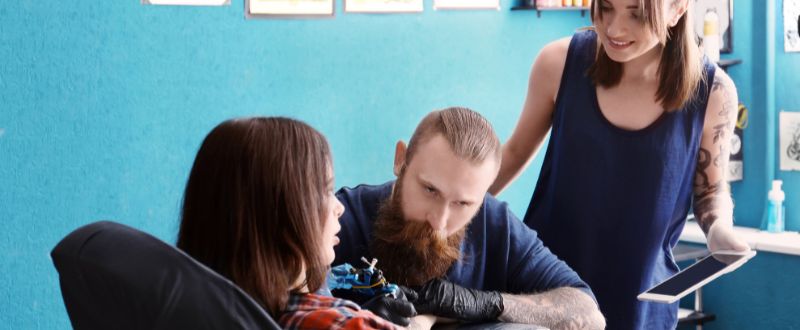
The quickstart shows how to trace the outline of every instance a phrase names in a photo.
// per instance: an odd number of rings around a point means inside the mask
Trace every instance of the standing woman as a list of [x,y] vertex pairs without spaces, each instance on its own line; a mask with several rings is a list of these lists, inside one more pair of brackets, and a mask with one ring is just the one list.
[[257,301],[286,329],[395,329],[396,326],[349,301],[314,293],[323,285],[329,266],[334,260],[334,246],[338,243],[339,219],[345,209],[334,195],[332,161],[327,141],[320,133],[306,124],[293,119],[257,117],[229,120],[220,124],[209,133],[199,150],[190,174],[185,193],[177,246],[205,265],[231,280]]
[[712,251],[750,249],[732,231],[732,202],[726,182],[730,138],[734,127],[738,104],[735,86],[725,73],[702,57],[694,39],[688,0],[597,0],[592,3],[591,11],[594,28],[546,45],[533,64],[524,109],[511,138],[504,146],[501,172],[489,192],[496,194],[516,178],[532,159],[550,129],[551,134],[540,176],[524,220],[526,224],[537,230],[547,246],[577,271],[593,290],[610,329],[670,329],[676,326],[677,304],[646,303],[637,300],[637,294],[679,271],[670,252],[678,240],[691,204]]

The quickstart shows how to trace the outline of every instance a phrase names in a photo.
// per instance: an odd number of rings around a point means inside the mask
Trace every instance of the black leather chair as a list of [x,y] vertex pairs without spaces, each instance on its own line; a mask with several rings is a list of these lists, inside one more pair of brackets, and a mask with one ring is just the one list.
[[72,325],[76,329],[281,329],[258,303],[231,282],[193,259],[178,249],[152,236],[127,226],[107,221],[100,221],[79,228],[65,237],[51,252],[52,259],[59,273],[62,294]]

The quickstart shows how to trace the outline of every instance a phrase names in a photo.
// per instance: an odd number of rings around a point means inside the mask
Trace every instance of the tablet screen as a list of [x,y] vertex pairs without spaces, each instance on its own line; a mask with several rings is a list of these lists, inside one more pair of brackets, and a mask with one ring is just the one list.
[[649,293],[673,296],[678,295],[698,283],[720,271],[730,264],[748,256],[745,255],[726,254],[726,255],[709,256],[696,263],[680,272],[670,279],[647,291]]

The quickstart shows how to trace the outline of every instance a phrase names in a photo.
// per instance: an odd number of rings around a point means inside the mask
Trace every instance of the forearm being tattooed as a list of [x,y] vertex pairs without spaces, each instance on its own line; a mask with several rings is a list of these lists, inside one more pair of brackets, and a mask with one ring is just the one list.
[[435,323],[436,317],[432,315],[418,315],[410,319],[410,324],[405,329],[412,330],[430,330]]
[[597,306],[590,296],[578,289],[566,287],[555,289],[537,294],[521,295],[502,294],[504,310],[499,320],[505,322],[532,324],[547,327],[551,329],[605,329],[605,321]]

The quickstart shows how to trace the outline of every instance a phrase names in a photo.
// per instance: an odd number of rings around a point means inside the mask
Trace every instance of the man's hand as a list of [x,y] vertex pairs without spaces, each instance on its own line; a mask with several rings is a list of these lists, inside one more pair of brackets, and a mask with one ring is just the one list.
[[499,292],[478,290],[465,288],[443,279],[433,279],[418,289],[416,299],[409,299],[414,305],[419,314],[430,314],[465,321],[483,321],[496,320],[504,310],[502,297]]
[[[367,301],[360,306],[363,308],[369,310],[380,317],[399,325],[406,327],[410,324],[410,319],[418,314],[417,313],[413,304],[409,302],[402,288],[396,292],[398,292],[396,298],[390,295],[379,295]],[[411,290],[410,297],[415,298],[415,294]]]

